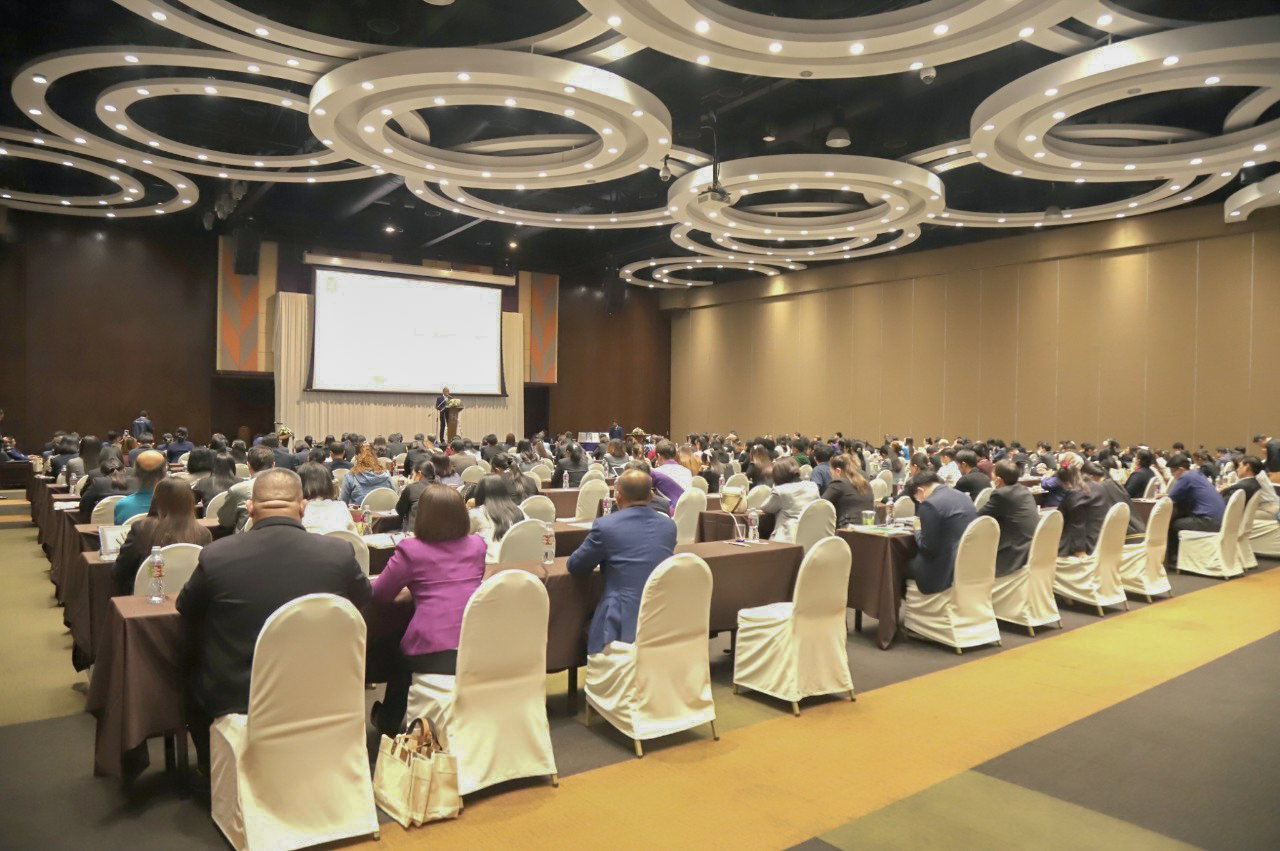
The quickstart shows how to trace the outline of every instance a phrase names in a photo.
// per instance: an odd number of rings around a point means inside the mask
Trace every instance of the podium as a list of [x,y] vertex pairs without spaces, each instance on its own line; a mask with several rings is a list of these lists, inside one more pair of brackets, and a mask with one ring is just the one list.
[[446,411],[446,433],[447,439],[451,441],[458,433],[459,416],[462,408],[448,408]]

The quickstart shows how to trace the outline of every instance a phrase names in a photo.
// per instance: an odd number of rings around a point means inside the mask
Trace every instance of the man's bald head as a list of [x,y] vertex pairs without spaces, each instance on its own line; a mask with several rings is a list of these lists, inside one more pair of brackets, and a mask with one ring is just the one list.
[[632,505],[647,505],[652,495],[652,477],[647,473],[638,469],[628,469],[619,476],[616,483],[618,503],[621,509]]
[[134,462],[135,476],[140,488],[147,489],[152,488],[167,476],[167,460],[165,455],[155,450],[147,450],[139,453]]
[[274,468],[262,472],[253,479],[252,495],[247,507],[251,517],[255,524],[268,517],[287,517],[300,520],[305,507],[301,479],[294,471],[282,468]]

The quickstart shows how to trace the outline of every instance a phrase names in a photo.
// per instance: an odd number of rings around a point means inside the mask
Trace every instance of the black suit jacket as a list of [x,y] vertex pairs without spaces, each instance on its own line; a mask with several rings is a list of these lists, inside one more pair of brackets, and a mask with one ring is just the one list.
[[968,495],[971,499],[975,500],[981,491],[992,487],[992,479],[986,474],[977,469],[973,469],[959,478],[953,488]]
[[274,458],[276,467],[291,470],[296,470],[298,463],[296,456],[290,451],[281,447],[273,447],[272,451]]
[[405,467],[406,475],[411,474],[416,468],[418,463],[429,458],[431,454],[423,450],[409,450],[406,454]]
[[82,492],[79,509],[86,522],[99,502],[106,497],[116,495],[127,495],[137,491],[136,481],[130,476],[127,481],[126,490],[117,490],[112,486],[111,477],[99,473],[91,475],[89,483]]
[[922,593],[929,594],[944,591],[953,585],[955,560],[959,542],[968,526],[978,516],[970,497],[952,488],[938,485],[928,499],[917,505],[917,514],[920,518],[921,528],[916,534],[918,551],[910,564],[910,573]]
[[1063,557],[1071,556],[1078,552],[1091,553],[1096,546],[1105,517],[1110,505],[1099,482],[1089,482],[1086,488],[1068,489],[1058,508],[1063,513],[1064,525],[1059,547],[1059,555]]
[[1266,468],[1269,473],[1280,473],[1280,438],[1272,438],[1266,443],[1264,460]]
[[978,512],[978,516],[988,516],[996,519],[1000,527],[1000,541],[996,559],[995,576],[1004,576],[1024,566],[1028,560],[1032,541],[1039,522],[1040,514],[1033,495],[1026,487],[1020,484],[1001,486],[993,490],[985,506]]
[[1149,482],[1155,474],[1153,470],[1149,468],[1136,468],[1130,474],[1125,483],[1125,489],[1131,498],[1142,498]]
[[191,646],[199,653],[194,689],[196,698],[209,717],[247,712],[252,664],[256,641],[266,619],[284,604],[307,594],[328,593],[345,597],[360,609],[371,600],[371,584],[356,562],[351,546],[341,539],[306,532],[298,520],[276,517],[262,520],[246,533],[223,538],[203,549],[196,570],[179,595],[176,604],[190,631]]
[[[1109,511],[1112,506],[1120,502],[1127,504],[1130,510],[1130,517],[1126,537],[1137,537],[1146,533],[1146,521],[1136,510],[1128,493],[1121,485],[1108,476],[1100,482],[1105,510]],[[1105,519],[1105,511],[1102,519]]]

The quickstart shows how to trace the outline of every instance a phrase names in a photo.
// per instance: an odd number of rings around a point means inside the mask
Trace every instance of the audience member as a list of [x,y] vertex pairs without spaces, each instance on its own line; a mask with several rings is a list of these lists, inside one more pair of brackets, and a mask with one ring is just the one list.
[[499,543],[511,527],[525,518],[524,514],[512,497],[512,488],[508,479],[501,474],[489,473],[478,482],[472,494],[473,507],[469,511],[471,534],[480,536],[486,543],[486,561],[492,563],[497,561]]
[[282,446],[280,437],[275,434],[267,434],[262,437],[260,445],[271,450],[276,468],[295,470],[297,462],[293,454],[286,448]]
[[575,442],[569,442],[565,447],[563,456],[557,461],[550,485],[555,488],[567,487],[574,488],[580,487],[581,481],[589,468],[589,463],[580,445]]
[[[831,481],[821,493],[821,497],[834,505],[837,515],[837,526],[842,528],[851,525],[861,525],[862,511],[875,510],[875,501],[871,486],[851,457],[843,454],[830,458],[830,448],[823,443],[814,450],[817,459],[824,451],[829,458],[822,463],[827,469]],[[817,487],[817,467],[810,481]]]
[[66,462],[66,469],[69,475],[73,475],[78,478],[82,477],[89,473],[95,472],[99,465],[102,443],[95,435],[86,435],[80,439],[76,455]]
[[360,505],[370,491],[382,488],[394,490],[394,485],[391,476],[374,453],[370,444],[362,444],[358,450],[354,465],[341,482],[340,499],[348,505]]
[[921,593],[932,594],[947,590],[953,585],[956,554],[961,539],[970,524],[977,516],[973,501],[953,488],[943,486],[938,473],[927,471],[915,474],[905,485],[905,493],[916,502],[919,527],[916,532],[917,553],[910,562],[909,573]]
[[1167,462],[1174,481],[1167,494],[1173,503],[1175,511],[1169,532],[1168,560],[1175,564],[1178,550],[1178,533],[1184,530],[1216,532],[1220,530],[1225,508],[1223,497],[1217,492],[1212,483],[1197,471],[1192,471],[1190,458],[1185,452],[1178,452]]
[[138,438],[145,434],[152,434],[154,430],[151,420],[149,419],[147,411],[143,409],[138,417],[133,420],[130,427],[130,431],[133,437]]
[[992,487],[992,482],[989,473],[985,473],[978,469],[978,458],[976,453],[968,448],[956,452],[956,464],[960,475],[954,486],[956,490],[966,494],[976,501],[978,495],[981,491]]
[[223,452],[212,457],[211,472],[195,481],[191,486],[203,506],[207,507],[216,496],[227,491],[236,484],[242,481],[236,474],[236,463],[229,453]]
[[1019,469],[1017,464],[1010,460],[1001,460],[994,465],[993,472],[999,484],[994,488],[986,504],[978,512],[978,516],[988,516],[994,518],[1000,526],[1000,540],[996,558],[995,576],[1005,576],[1024,566],[1029,558],[1031,544],[1039,522],[1040,514],[1033,495],[1028,488],[1019,483]]
[[1063,530],[1059,545],[1059,557],[1081,557],[1093,552],[1105,514],[1105,502],[1100,494],[1091,489],[1085,480],[1080,467],[1065,462],[1056,475],[1056,492],[1060,498],[1058,508],[1063,516]]
[[120,525],[129,518],[139,514],[148,514],[155,485],[167,477],[167,463],[162,453],[154,450],[148,450],[135,457],[134,474],[137,485],[136,490],[117,502],[114,509],[114,523]]
[[179,426],[175,431],[173,440],[167,441],[165,449],[168,463],[177,463],[182,456],[196,448],[194,443],[189,440],[189,430],[184,426]]
[[1140,538],[1146,532],[1146,520],[1136,509],[1126,490],[1108,474],[1105,468],[1096,462],[1091,461],[1085,463],[1081,469],[1094,496],[1102,517],[1098,522],[1098,536],[1101,532],[1101,525],[1105,520],[1105,516],[1115,504],[1124,503],[1129,507],[1130,513],[1126,534],[1127,538]]
[[[178,479],[166,478],[156,485],[147,517],[132,524],[112,567],[114,595],[130,595],[134,593],[136,576],[139,568],[154,547],[164,547],[174,544],[192,544],[203,547],[212,542],[212,536],[209,530],[197,522],[195,510],[195,498],[191,489]],[[179,589],[166,589],[172,593]]]
[[357,529],[350,510],[345,503],[335,498],[335,485],[331,472],[320,463],[305,463],[297,470],[306,502],[301,519],[302,526],[309,532],[324,533],[335,530],[342,530],[356,533]]
[[127,451],[126,457],[128,466],[133,467],[136,463],[137,457],[144,452],[154,450],[154,437],[149,433],[145,433],[137,437],[137,444]]
[[218,513],[219,525],[225,530],[240,533],[249,518],[249,504],[253,490],[254,482],[261,473],[274,468],[274,453],[266,446],[256,446],[247,453],[247,463],[251,473],[251,478],[233,485],[226,490],[228,495]]
[[423,459],[413,470],[410,479],[401,491],[396,507],[396,511],[401,521],[401,530],[407,534],[413,531],[416,521],[417,507],[421,496],[429,484],[435,483],[435,468],[429,459]]
[[789,543],[794,541],[797,522],[804,508],[821,498],[813,481],[801,481],[799,466],[793,456],[784,456],[773,463],[772,472],[774,484],[768,497],[762,506],[762,511],[775,515],[775,526],[770,539]]

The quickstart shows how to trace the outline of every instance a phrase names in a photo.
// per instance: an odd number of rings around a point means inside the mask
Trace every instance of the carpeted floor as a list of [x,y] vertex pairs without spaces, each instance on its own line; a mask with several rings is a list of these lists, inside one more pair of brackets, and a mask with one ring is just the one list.
[[[379,846],[503,847],[514,843],[576,847],[606,836],[621,847],[719,847],[786,848],[811,837],[798,847],[1177,847],[1176,840],[1203,847],[1275,847],[1279,820],[1259,798],[1277,786],[1275,749],[1278,702],[1273,663],[1280,627],[1280,571],[1264,571],[1227,584],[1189,575],[1172,577],[1178,597],[1105,617],[1063,608],[1064,628],[1029,638],[1016,629],[1002,630],[1003,646],[964,654],[913,640],[900,640],[888,653],[875,648],[873,619],[849,640],[850,662],[860,701],[806,700],[803,717],[794,720],[784,704],[759,695],[732,695],[727,640],[713,641],[712,664],[720,743],[700,729],[647,744],[645,760],[634,760],[629,741],[598,720],[591,728],[564,714],[565,676],[549,677],[552,737],[563,786],[553,792],[541,779],[502,785],[470,797],[461,820],[407,833],[391,823]],[[69,644],[31,525],[0,523],[0,726],[0,848],[225,848],[206,811],[161,771],[152,769],[128,794],[115,782],[91,776],[94,723],[82,710],[85,678],[69,665]],[[1197,777],[1218,785],[1202,807],[1182,801],[1196,792]],[[152,764],[161,765],[158,742],[152,745]]]

